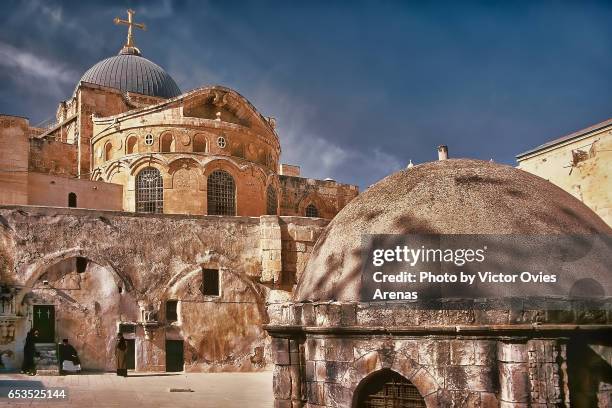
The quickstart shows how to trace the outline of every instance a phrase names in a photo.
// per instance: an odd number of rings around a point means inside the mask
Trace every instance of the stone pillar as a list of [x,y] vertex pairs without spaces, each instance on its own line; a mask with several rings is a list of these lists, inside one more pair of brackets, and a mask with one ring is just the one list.
[[274,405],[275,408],[300,408],[305,405],[303,387],[303,356],[304,352],[303,347],[304,340],[294,337],[280,337],[272,336],[272,348],[273,358],[275,366],[273,374],[273,391],[275,400]]
[[528,361],[527,344],[510,341],[500,341],[497,348],[498,352],[497,358],[499,370],[500,399],[500,408],[527,408],[529,405],[529,378]]
[[281,251],[282,247],[281,234],[281,229],[278,216],[260,216],[260,242],[262,269],[261,283],[278,283],[281,278],[282,266]]
[[533,339],[527,342],[527,351],[529,372],[530,397],[531,407],[569,407],[569,396],[566,366],[566,345],[564,341],[559,339]]

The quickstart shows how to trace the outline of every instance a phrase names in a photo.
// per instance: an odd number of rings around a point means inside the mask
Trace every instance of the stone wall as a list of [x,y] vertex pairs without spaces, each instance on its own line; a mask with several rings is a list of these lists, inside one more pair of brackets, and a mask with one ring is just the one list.
[[[67,336],[80,353],[85,369],[110,370],[114,368],[113,345],[119,323],[135,327],[136,370],[165,371],[165,340],[183,340],[185,368],[189,371],[248,371],[265,369],[270,363],[269,342],[262,325],[269,322],[265,303],[288,298],[287,287],[282,286],[283,269],[300,270],[302,265],[295,265],[288,259],[282,263],[274,261],[285,257],[282,230],[286,230],[285,241],[308,244],[304,250],[309,250],[327,222],[321,219],[267,216],[257,217],[239,217],[156,215],[74,209],[0,206],[1,283],[15,291],[13,298],[17,310],[9,316],[0,314],[0,322],[12,319],[15,332],[14,339],[3,346],[12,356],[6,363],[13,367],[19,366],[25,334],[32,322],[32,305],[54,304],[56,312],[56,341]],[[202,292],[204,268],[219,270],[219,295],[206,295]],[[178,300],[178,321],[166,319],[165,307],[168,300]],[[79,259],[85,260],[86,268],[79,270]]]
[[0,115],[0,203],[13,204],[27,204],[27,177],[29,152],[28,133],[29,127],[27,119],[18,117],[4,115]]
[[[605,368],[612,349],[611,339],[604,340],[612,322],[609,303],[604,309],[588,310],[593,304],[579,302],[572,307],[545,312],[527,303],[516,310],[469,309],[447,310],[420,309],[414,305],[395,303],[381,304],[324,302],[318,303],[288,303],[284,305],[269,305],[271,322],[266,328],[272,336],[272,349],[274,361],[274,391],[276,407],[353,407],[361,391],[374,375],[390,370],[401,375],[417,389],[427,407],[451,406],[460,407],[557,407],[586,406],[606,407],[611,394],[606,368],[600,369],[583,358],[580,363],[569,364],[568,346],[584,351],[599,346],[599,358]],[[580,391],[583,383],[592,384],[587,401]],[[577,371],[584,364],[590,365],[586,375]],[[561,304],[553,300],[548,306]]]
[[612,179],[610,175],[612,171],[612,122],[606,126],[590,131],[564,142],[518,158],[519,168],[539,176],[559,186],[582,201],[600,216],[608,225],[612,225]]
[[46,138],[34,138],[30,139],[30,152],[29,171],[32,172],[44,173],[69,177],[75,177],[77,174],[77,161],[78,149],[76,145],[65,143],[48,137]]
[[76,207],[81,208],[121,211],[123,208],[123,186],[117,184],[93,181],[85,179],[79,179],[55,176],[31,171],[28,175],[28,205],[35,205],[65,207],[69,207],[68,197],[70,193],[76,194]]
[[331,219],[358,194],[358,187],[353,185],[342,184],[332,180],[319,180],[307,178],[281,175],[279,179],[281,191],[280,204],[280,210],[282,215],[306,216],[306,207],[312,204],[317,208],[320,217]]

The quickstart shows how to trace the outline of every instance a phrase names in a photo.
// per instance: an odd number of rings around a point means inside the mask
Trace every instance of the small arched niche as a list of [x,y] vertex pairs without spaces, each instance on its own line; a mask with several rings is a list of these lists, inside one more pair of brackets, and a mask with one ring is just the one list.
[[138,140],[136,136],[131,136],[127,139],[126,148],[126,154],[129,154],[138,153],[138,146],[137,144]]
[[396,372],[389,369],[384,369],[379,371],[375,372],[363,379],[356,389],[353,401],[353,408],[371,408],[382,407],[405,408],[426,408],[425,401],[414,384],[404,377]]

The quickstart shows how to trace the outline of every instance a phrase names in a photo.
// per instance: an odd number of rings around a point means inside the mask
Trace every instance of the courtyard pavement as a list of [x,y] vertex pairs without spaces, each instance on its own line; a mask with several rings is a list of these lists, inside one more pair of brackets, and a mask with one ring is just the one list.
[[[272,383],[272,371],[258,373],[131,373],[128,378],[118,377],[113,373],[86,373],[78,375],[56,376],[29,376],[18,374],[0,374],[0,407],[28,406],[57,408],[64,407],[78,407],[95,408],[99,407],[150,408],[208,407],[213,408],[269,408],[273,406]],[[67,399],[51,399],[39,400],[11,399],[7,397],[9,390],[14,389],[48,390],[57,388],[67,388]],[[193,391],[170,392],[170,388]]]

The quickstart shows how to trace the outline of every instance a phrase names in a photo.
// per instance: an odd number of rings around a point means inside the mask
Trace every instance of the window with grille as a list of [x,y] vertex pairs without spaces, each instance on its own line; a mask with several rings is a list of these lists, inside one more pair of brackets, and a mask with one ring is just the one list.
[[166,303],[166,321],[169,322],[173,322],[178,320],[177,309],[178,301],[176,300],[168,300]]
[[319,217],[319,212],[317,208],[313,204],[309,204],[306,208],[305,213],[306,217]]
[[359,408],[425,408],[426,406],[423,398],[414,385],[401,375],[390,370],[384,370],[376,374],[360,387],[357,406]]
[[277,206],[278,208],[277,196],[276,191],[273,186],[268,186],[267,191],[267,210],[266,214],[269,215],[277,215]]
[[159,170],[152,168],[146,168],[139,173],[136,178],[136,212],[153,213],[163,213],[163,180]]
[[202,282],[201,291],[203,295],[210,296],[219,296],[219,271],[216,269],[208,269],[202,268]]
[[230,174],[222,170],[215,170],[208,176],[207,187],[208,215],[230,215],[232,216],[236,214],[235,192],[236,190],[234,180]]

